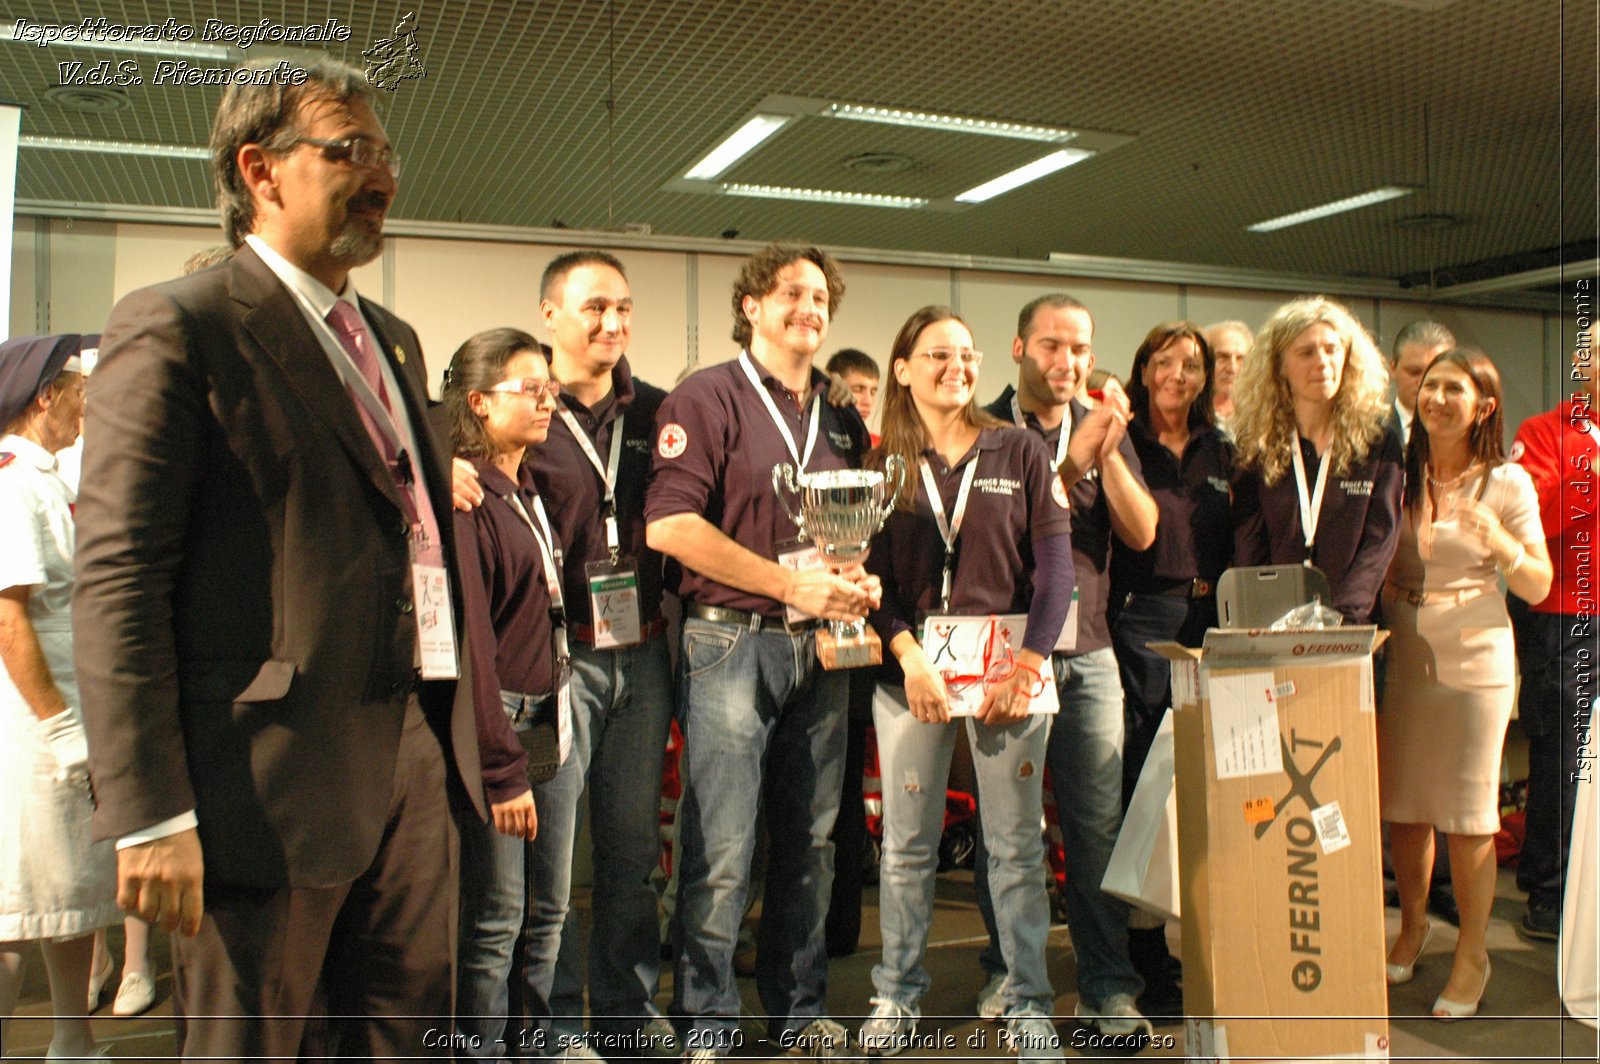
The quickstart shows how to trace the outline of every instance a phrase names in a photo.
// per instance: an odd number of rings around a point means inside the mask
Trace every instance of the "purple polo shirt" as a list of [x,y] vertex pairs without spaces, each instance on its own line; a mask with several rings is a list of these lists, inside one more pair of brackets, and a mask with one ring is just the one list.
[[[1066,656],[1074,656],[1111,646],[1111,638],[1106,615],[1110,592],[1110,569],[1113,535],[1108,504],[1102,487],[1099,470],[1095,468],[1079,479],[1069,492],[1072,514],[1072,553],[1079,600],[1079,620],[1076,647]],[[1028,428],[1043,439],[1049,457],[1053,459],[1059,444],[1060,424],[1046,432],[1035,416],[1024,413]],[[1011,400],[1016,392],[1009,385],[985,411],[1012,425]],[[1119,443],[1118,451],[1133,474],[1142,483],[1140,459],[1126,435]],[[1074,432],[1089,410],[1074,398],[1069,404]]]
[[[563,390],[560,400],[588,437],[603,466],[608,460],[616,418],[623,417],[623,440],[615,491],[620,555],[634,557],[638,566],[641,622],[647,625],[660,616],[662,558],[645,543],[645,495],[656,431],[655,418],[666,392],[633,377],[625,357],[612,371],[613,391],[592,410]],[[569,625],[591,624],[585,564],[610,559],[605,533],[603,480],[560,415],[553,417],[547,442],[528,448],[527,458],[557,537],[565,549],[563,584]]]
[[[772,470],[781,463],[795,464],[786,443],[737,359],[699,371],[686,379],[663,400],[658,413],[654,463],[645,501],[646,523],[682,513],[699,514],[740,545],[766,559],[777,560],[776,544],[796,536],[798,529],[784,511],[772,486]],[[810,399],[817,396],[821,412],[817,437],[806,472],[858,467],[869,443],[866,428],[854,406],[831,407],[824,398],[830,378],[813,368],[807,405],[800,404],[769,371],[752,359],[761,385],[772,398],[798,448],[804,452]],[[684,601],[755,612],[777,620],[784,616],[782,603],[722,584],[668,560],[666,581]]]
[[[1341,475],[1329,474],[1311,562],[1328,577],[1334,607],[1352,624],[1370,624],[1379,593],[1398,544],[1404,471],[1403,450],[1397,429],[1390,423],[1363,460]],[[1258,469],[1237,469],[1234,481],[1234,566],[1301,563],[1306,559],[1295,476],[1290,468],[1273,484],[1265,485]],[[1320,461],[1311,442],[1299,437],[1309,490],[1314,487]]]
[[464,599],[464,625],[472,658],[475,710],[486,789],[491,802],[505,801],[527,789],[526,755],[501,706],[500,690],[542,697],[552,692],[554,671],[550,602],[539,552],[531,530],[506,497],[516,492],[531,516],[537,492],[528,464],[521,465],[517,484],[486,460],[472,459],[487,497],[471,513],[453,513]]
[[[952,467],[931,449],[924,452],[938,485],[947,518],[952,513],[967,466],[978,463],[958,537],[949,613],[964,615],[1026,613],[1033,599],[1034,541],[1071,532],[1073,523],[1068,508],[1059,502],[1052,456],[1036,434],[1012,428],[982,430],[973,448]],[[945,548],[919,468],[907,471],[915,488],[914,509],[896,508],[874,540],[865,566],[883,582],[882,606],[868,617],[887,647],[878,680],[892,684],[903,684],[903,676],[887,645],[899,631],[910,630],[920,635],[920,623],[930,613],[939,613]],[[1057,578],[1073,581],[1071,567]]]
[[1139,456],[1145,481],[1160,513],[1155,541],[1146,551],[1133,551],[1119,541],[1113,550],[1112,577],[1113,594],[1162,592],[1199,578],[1214,586],[1230,562],[1233,550],[1230,496],[1235,448],[1218,428],[1193,429],[1181,457],[1175,455],[1152,433],[1143,418],[1137,418],[1128,425],[1128,437]]

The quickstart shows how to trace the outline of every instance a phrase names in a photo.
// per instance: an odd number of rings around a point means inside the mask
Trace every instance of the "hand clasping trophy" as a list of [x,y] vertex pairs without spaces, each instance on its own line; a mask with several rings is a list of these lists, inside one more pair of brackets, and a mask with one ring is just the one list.
[[[898,455],[889,455],[884,472],[850,469],[798,474],[789,463],[781,463],[773,468],[773,486],[782,506],[800,530],[816,546],[823,561],[832,567],[845,567],[859,562],[866,554],[872,538],[887,519],[904,482],[907,467]],[[861,620],[851,622],[833,621],[816,636],[817,654],[825,670],[880,664],[882,660],[881,639]],[[799,496],[799,512],[791,506],[787,494]]]

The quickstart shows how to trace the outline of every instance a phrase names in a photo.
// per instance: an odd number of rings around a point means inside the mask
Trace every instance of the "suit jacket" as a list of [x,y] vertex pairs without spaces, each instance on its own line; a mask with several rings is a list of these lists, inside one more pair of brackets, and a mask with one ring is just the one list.
[[[414,640],[408,532],[400,497],[347,392],[291,293],[246,246],[216,268],[133,293],[117,304],[106,327],[86,413],[74,626],[97,807],[94,824],[99,838],[119,837],[195,808],[209,881],[240,885],[313,887],[350,882],[372,863],[389,816],[404,709],[414,685]],[[451,512],[448,453],[428,426],[422,353],[413,330],[376,304],[361,306],[395,372],[416,433],[452,576],[458,642],[464,641]],[[484,814],[467,654],[461,646],[462,682],[423,681],[419,699],[445,753],[455,800],[467,798]]]

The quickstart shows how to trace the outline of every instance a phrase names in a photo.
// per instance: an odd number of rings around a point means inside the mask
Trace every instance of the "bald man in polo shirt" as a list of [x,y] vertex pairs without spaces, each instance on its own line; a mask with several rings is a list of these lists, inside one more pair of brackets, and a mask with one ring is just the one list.
[[659,411],[655,463],[646,501],[647,540],[673,561],[667,577],[685,603],[680,714],[684,729],[685,789],[680,804],[680,896],[675,916],[678,944],[674,1012],[685,1017],[686,1060],[717,1059],[738,1045],[739,995],[731,962],[748,887],[759,811],[771,837],[756,976],[773,1044],[823,1059],[848,1055],[848,1032],[825,1015],[827,961],[824,930],[833,870],[832,826],[839,809],[846,741],[847,672],[822,670],[814,646],[815,621],[859,618],[881,598],[878,583],[857,566],[843,575],[809,565],[772,487],[773,466],[785,462],[809,472],[857,466],[869,442],[856,409],[825,402],[828,379],[813,363],[845,288],[832,259],[816,247],[773,245],[746,261],[733,291],[734,339],[744,347],[735,360],[694,373],[668,397]]

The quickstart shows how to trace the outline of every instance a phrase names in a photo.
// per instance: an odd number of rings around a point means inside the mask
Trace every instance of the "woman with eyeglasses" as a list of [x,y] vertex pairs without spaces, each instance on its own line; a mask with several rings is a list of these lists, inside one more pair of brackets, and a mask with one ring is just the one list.
[[[457,1026],[470,1055],[499,1059],[505,1056],[504,1042],[513,948],[530,906],[543,899],[537,871],[543,861],[570,861],[570,854],[538,854],[536,803],[539,790],[557,771],[561,727],[561,659],[566,655],[552,607],[559,608],[560,554],[524,456],[527,447],[546,440],[558,390],[536,339],[521,331],[502,327],[474,335],[453,355],[442,392],[454,453],[473,464],[486,498],[472,512],[455,512],[483,776],[492,823],[464,822],[461,835],[462,919],[459,950]],[[532,921],[528,934],[560,935],[560,919],[551,928]]]
[[1512,630],[1499,580],[1524,601],[1539,602],[1548,592],[1553,576],[1533,481],[1521,465],[1504,459],[1499,375],[1483,353],[1452,350],[1437,355],[1422,374],[1407,456],[1404,521],[1383,597],[1385,619],[1391,630],[1389,671],[1378,721],[1381,814],[1388,823],[1401,912],[1401,929],[1388,955],[1387,980],[1393,986],[1411,981],[1431,930],[1426,913],[1436,828],[1445,832],[1460,923],[1450,974],[1432,1009],[1437,1019],[1473,1016],[1490,975],[1486,934],[1495,887],[1501,753],[1514,697],[1516,665]]
[[[982,412],[974,397],[980,359],[967,325],[946,307],[930,306],[913,313],[893,342],[883,408],[882,445],[872,453],[880,469],[891,454],[905,462],[906,479],[895,509],[873,542],[866,567],[883,581],[883,606],[868,618],[886,646],[873,706],[884,792],[884,846],[880,876],[883,958],[873,971],[872,1010],[858,1037],[867,1052],[886,1056],[906,1049],[920,1017],[919,1002],[931,983],[924,964],[949,771],[955,739],[952,702],[975,707],[966,724],[983,799],[980,808],[989,854],[989,877],[1009,979],[1005,1008],[1011,1036],[1024,1062],[1060,1061],[1061,1049],[1050,1018],[1053,996],[1044,959],[1050,914],[1041,830],[1043,770],[1050,717],[1029,714],[1035,697],[1055,688],[1042,673],[1069,614],[1073,585],[1067,495],[1037,434],[1011,427]],[[975,619],[981,653],[954,664],[941,640],[939,616]],[[1012,646],[988,618],[1025,614],[1027,623]]]
[[1388,374],[1384,360],[1362,326],[1344,306],[1324,297],[1305,297],[1281,306],[1262,328],[1236,382],[1234,427],[1238,471],[1234,481],[1235,566],[1311,564],[1328,578],[1332,607],[1350,624],[1371,624],[1381,586],[1398,542],[1404,455],[1398,431],[1390,422],[1386,398]]

